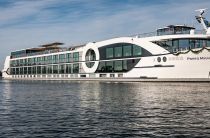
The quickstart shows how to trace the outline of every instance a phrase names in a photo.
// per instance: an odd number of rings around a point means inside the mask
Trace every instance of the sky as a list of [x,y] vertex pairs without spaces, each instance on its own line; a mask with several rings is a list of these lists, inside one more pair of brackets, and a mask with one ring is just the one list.
[[184,24],[194,26],[201,30],[200,26],[196,21],[194,17],[197,13],[195,11],[196,9],[205,8],[209,8],[209,13],[208,10],[206,14],[207,19],[210,19],[210,0],[132,0],[0,0],[0,69],[2,69],[5,58],[12,51],[39,46],[40,45],[55,42],[63,42],[65,47],[69,47],[73,45],[78,45],[90,42],[99,41],[115,37],[127,36],[155,31],[158,28],[174,24]]

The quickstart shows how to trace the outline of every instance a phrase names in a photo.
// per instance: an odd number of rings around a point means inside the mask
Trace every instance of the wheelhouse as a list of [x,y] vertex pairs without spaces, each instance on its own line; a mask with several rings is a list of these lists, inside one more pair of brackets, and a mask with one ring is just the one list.
[[168,35],[184,34],[190,34],[191,30],[192,31],[196,29],[193,27],[191,27],[183,25],[169,25],[169,26],[162,28],[157,29],[157,36]]

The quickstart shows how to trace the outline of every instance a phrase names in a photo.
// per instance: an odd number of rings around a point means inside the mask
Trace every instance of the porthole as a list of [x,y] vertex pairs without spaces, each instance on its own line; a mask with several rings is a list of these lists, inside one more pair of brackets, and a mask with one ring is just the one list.
[[158,62],[161,62],[161,58],[159,56],[157,59]]
[[86,61],[84,62],[82,62],[82,69],[83,69],[85,73],[94,73],[96,71],[99,64],[99,51],[97,47],[94,43],[89,43],[84,47],[82,55],[82,61]]
[[166,62],[167,60],[167,58],[165,57],[163,57],[163,62]]
[[93,49],[89,49],[86,53],[85,57],[86,65],[88,68],[92,68],[93,67],[95,62],[89,62],[91,61],[95,61],[96,59],[96,55]]

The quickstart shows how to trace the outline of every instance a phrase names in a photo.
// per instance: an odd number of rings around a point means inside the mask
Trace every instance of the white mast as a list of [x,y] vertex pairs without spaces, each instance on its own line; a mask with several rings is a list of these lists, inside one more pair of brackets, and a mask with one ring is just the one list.
[[208,22],[209,21],[205,20],[205,17],[203,17],[203,14],[206,12],[204,11],[208,9],[207,8],[203,9],[194,10],[200,12],[200,15],[198,16],[196,16],[197,21],[202,24],[203,27],[206,32],[206,34],[210,34],[210,27],[209,29],[208,25],[209,27]]

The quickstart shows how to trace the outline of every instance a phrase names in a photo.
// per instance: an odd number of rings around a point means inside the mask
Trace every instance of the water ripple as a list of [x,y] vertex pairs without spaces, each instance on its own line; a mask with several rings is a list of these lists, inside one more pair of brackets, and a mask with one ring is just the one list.
[[115,138],[128,137],[197,137],[210,137],[210,88],[208,83],[112,83],[90,82],[47,81],[10,81],[0,80],[0,137],[16,137],[20,138],[35,137],[49,138],[52,137],[111,137]]

